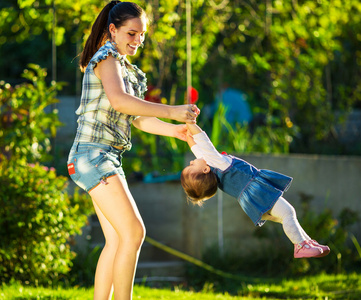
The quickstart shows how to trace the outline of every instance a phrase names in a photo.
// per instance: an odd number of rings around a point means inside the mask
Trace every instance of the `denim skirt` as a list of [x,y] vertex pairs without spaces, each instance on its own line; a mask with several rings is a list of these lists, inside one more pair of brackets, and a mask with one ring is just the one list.
[[276,202],[288,189],[292,181],[292,177],[270,170],[258,169],[244,160],[233,156],[228,156],[232,158],[232,163],[227,170],[221,171],[220,169],[214,168],[213,169],[217,178],[219,188],[226,193],[236,198],[244,211],[250,218],[256,226],[261,226],[267,221],[262,219],[263,214],[270,210]]
[[119,175],[125,178],[125,175],[122,166],[122,155],[124,151],[105,144],[91,143],[75,142],[70,151],[67,164],[69,176],[79,187],[88,192],[100,184],[108,184],[107,179],[112,176]]

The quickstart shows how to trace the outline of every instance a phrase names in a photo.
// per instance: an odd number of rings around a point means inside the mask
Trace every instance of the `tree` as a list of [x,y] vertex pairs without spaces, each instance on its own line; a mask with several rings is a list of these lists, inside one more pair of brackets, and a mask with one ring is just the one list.
[[[200,91],[199,106],[212,102],[223,84],[240,89],[247,94],[254,113],[264,118],[256,125],[266,136],[276,128],[284,138],[291,135],[293,151],[302,152],[320,152],[319,145],[332,138],[332,127],[338,117],[353,107],[360,107],[361,76],[360,29],[359,25],[361,5],[356,1],[312,1],[302,0],[282,1],[268,0],[264,1],[246,0],[193,0],[192,5],[192,49],[193,85]],[[55,41],[58,46],[59,80],[70,80],[70,87],[74,87],[77,66],[75,56],[80,53],[81,45],[89,32],[92,22],[107,1],[95,0],[39,0],[3,0],[0,9],[0,55],[10,59],[0,62],[0,77],[18,74],[28,62],[36,62],[50,69],[50,38],[54,30]],[[185,69],[186,53],[185,0],[138,0],[152,20],[145,42],[145,48],[133,59],[148,75],[148,83],[162,90],[162,96],[172,104],[183,103],[186,86]],[[75,88],[64,90],[74,93]],[[54,21],[54,6],[57,17]],[[9,63],[16,60],[17,64]]]
[[293,152],[316,152],[321,150],[316,146],[330,138],[335,121],[340,112],[345,113],[360,100],[357,92],[360,88],[360,63],[359,42],[357,38],[361,29],[357,26],[361,5],[354,1],[345,2],[331,1],[244,1],[238,0],[229,3],[234,13],[220,34],[213,50],[217,53],[214,60],[210,59],[200,77],[215,78],[221,74],[219,81],[228,83],[243,90],[248,96],[254,112],[262,112],[265,116],[264,123],[272,128],[283,128],[286,133],[295,128],[299,129],[293,131]]
[[[58,47],[67,51],[65,56],[59,51],[61,59],[67,60],[60,64],[64,66],[72,65],[74,72],[71,77],[73,79],[77,67],[75,58],[80,51],[81,47],[90,32],[91,26],[99,12],[108,1],[96,0],[47,0],[43,1],[27,0],[20,0],[16,1],[6,0],[0,7],[0,38],[0,54],[4,55],[13,53],[18,57],[17,61],[23,64],[21,70],[10,64],[3,62],[6,70],[0,76],[17,76],[28,63],[37,63],[51,70],[51,41],[54,30],[55,42]],[[143,7],[152,21],[149,27],[145,43],[146,47],[134,58],[148,74],[149,82],[156,87],[162,87],[164,95],[169,99],[172,87],[181,87],[181,91],[185,89],[185,73],[186,51],[185,28],[185,2],[177,0],[136,1]],[[221,14],[204,0],[192,1],[193,30],[192,43],[194,52],[193,57],[193,67],[195,71],[201,69],[206,62],[208,49],[214,44],[216,34],[221,30],[218,25],[227,21],[227,15]],[[22,44],[29,45],[29,52],[18,47]],[[69,75],[63,75],[60,79],[68,79]],[[47,58],[44,66],[44,56]],[[198,79],[195,75],[195,85]],[[37,48],[35,54],[33,48]],[[62,69],[58,70],[62,74]]]

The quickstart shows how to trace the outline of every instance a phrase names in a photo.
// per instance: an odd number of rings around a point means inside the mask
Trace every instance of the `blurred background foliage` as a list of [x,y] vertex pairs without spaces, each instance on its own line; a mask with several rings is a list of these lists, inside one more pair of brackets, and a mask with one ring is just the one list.
[[59,101],[55,97],[58,90],[62,88],[62,83],[51,82],[49,87],[45,81],[47,74],[46,70],[39,67],[39,65],[29,64],[28,69],[25,69],[21,77],[29,80],[29,82],[25,82],[14,87],[4,81],[0,81],[0,126],[1,130],[0,137],[0,146],[1,152],[6,158],[15,160],[24,158],[29,162],[45,162],[51,160],[51,139],[56,136],[57,128],[62,125],[59,120],[57,110],[50,107]]
[[[357,1],[331,1],[323,0],[311,1],[291,0],[287,1],[273,0],[262,1],[248,0],[192,0],[192,84],[199,92],[198,106],[202,109],[199,123],[226,152],[263,152],[339,154],[361,154],[360,142],[347,147],[339,142],[334,126],[346,118],[348,111],[361,108],[360,92],[361,86],[360,16],[361,4]],[[95,18],[107,1],[95,0],[2,0],[0,7],[0,78],[13,86],[24,81],[20,75],[29,63],[35,63],[49,70],[48,82],[52,80],[67,82],[59,95],[80,95],[81,75],[77,66],[78,56]],[[131,60],[147,73],[149,85],[160,91],[159,99],[168,104],[184,104],[186,85],[186,26],[185,1],[169,0],[151,0],[147,1],[135,1],[145,9],[151,21],[149,25],[144,47]],[[231,123],[220,114],[224,108],[216,106],[212,113],[206,108],[215,104],[216,96],[228,86],[243,92],[255,118],[251,124]],[[135,150],[139,156],[146,147],[152,150],[147,155],[182,154],[188,149],[183,143],[170,139],[147,136],[134,130]],[[52,58],[55,54],[57,68],[53,70]]]

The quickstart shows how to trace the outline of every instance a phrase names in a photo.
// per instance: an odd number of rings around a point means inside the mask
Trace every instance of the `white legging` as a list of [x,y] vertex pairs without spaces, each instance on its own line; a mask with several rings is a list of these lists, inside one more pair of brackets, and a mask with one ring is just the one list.
[[281,196],[276,202],[272,209],[264,214],[262,217],[263,220],[269,220],[275,222],[281,223],[286,236],[290,239],[293,244],[297,244],[302,242],[306,240],[311,240],[311,239],[302,228],[297,219],[296,212],[293,206],[286,200]]

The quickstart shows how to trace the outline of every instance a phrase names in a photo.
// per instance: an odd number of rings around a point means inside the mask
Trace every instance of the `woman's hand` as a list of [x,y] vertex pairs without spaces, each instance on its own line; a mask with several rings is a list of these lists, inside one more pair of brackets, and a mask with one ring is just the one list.
[[190,147],[194,146],[196,144],[193,138],[193,136],[189,129],[188,130],[188,126],[187,129],[186,140],[189,146]]
[[170,119],[172,119],[180,122],[187,123],[195,124],[196,123],[196,119],[200,112],[200,111],[196,105],[192,104],[188,104],[186,105],[182,105],[174,106],[173,105]]
[[174,137],[179,139],[183,141],[187,141],[187,134],[188,132],[187,125],[183,124],[178,124],[180,125],[175,125],[174,130]]

